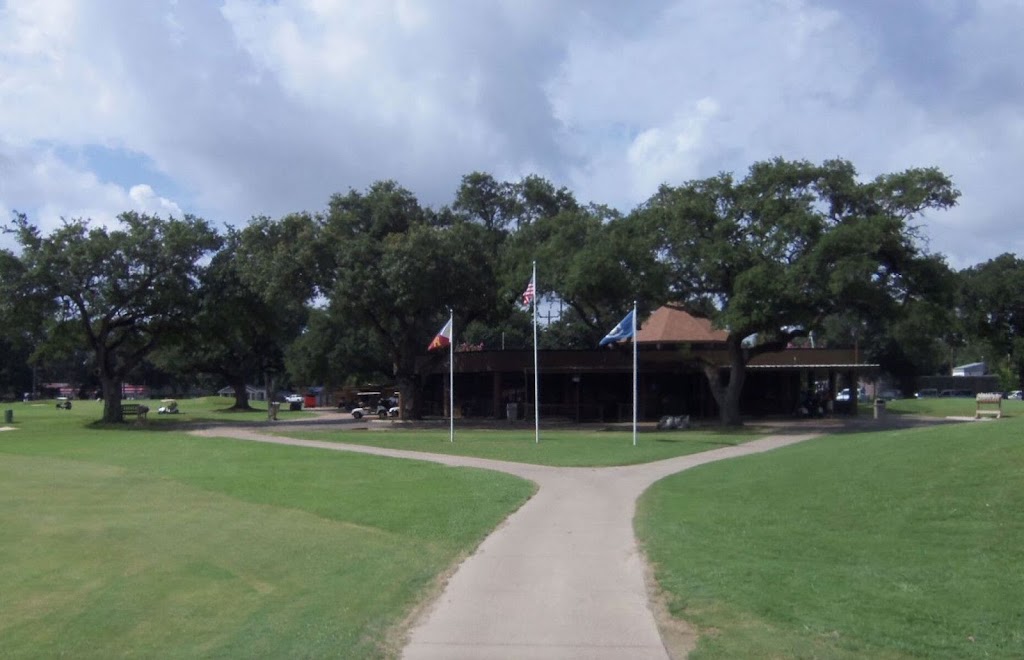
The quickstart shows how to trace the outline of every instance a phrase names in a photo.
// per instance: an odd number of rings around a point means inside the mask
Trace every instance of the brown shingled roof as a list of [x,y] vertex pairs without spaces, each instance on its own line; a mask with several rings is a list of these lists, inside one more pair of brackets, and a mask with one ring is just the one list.
[[677,307],[663,306],[654,311],[651,315],[637,332],[637,343],[695,343],[724,342],[728,336],[725,331],[713,329],[709,319],[697,318]]

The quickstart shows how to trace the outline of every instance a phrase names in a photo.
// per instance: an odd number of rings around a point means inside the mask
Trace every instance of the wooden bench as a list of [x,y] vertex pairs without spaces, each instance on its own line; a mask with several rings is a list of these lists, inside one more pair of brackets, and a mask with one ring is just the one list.
[[144,404],[128,403],[126,404],[122,404],[122,417],[126,418],[133,415],[139,423],[147,420],[147,416],[150,408]]
[[993,416],[998,419],[1001,418],[1001,412],[1002,395],[999,393],[978,393],[976,396],[976,409],[975,418],[979,419],[984,415]]

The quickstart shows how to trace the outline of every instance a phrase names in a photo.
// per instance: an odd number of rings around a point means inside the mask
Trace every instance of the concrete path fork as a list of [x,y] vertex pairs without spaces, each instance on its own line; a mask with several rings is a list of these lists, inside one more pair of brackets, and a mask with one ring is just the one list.
[[482,459],[283,438],[242,429],[209,429],[198,434],[425,460],[446,464],[500,470],[536,482],[539,491],[496,530],[457,568],[440,597],[413,626],[402,657],[409,660],[506,659],[667,659],[669,655],[660,636],[646,590],[644,562],[635,539],[632,525],[636,500],[655,480],[709,462],[762,452],[817,437],[814,433],[770,436],[748,443],[641,465],[604,468],[556,468]]

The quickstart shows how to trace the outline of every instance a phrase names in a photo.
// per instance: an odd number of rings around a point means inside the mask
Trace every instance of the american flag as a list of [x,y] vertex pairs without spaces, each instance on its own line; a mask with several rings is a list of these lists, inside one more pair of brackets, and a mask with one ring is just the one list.
[[522,295],[522,305],[529,307],[531,303],[535,297],[535,285],[532,277],[526,289]]

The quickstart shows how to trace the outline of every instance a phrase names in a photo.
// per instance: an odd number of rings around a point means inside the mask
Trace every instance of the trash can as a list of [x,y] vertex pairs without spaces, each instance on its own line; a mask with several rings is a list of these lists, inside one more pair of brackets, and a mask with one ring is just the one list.
[[304,398],[304,402],[303,403],[306,408],[313,408],[317,407],[317,397],[311,394],[307,394]]
[[13,423],[13,410],[7,409],[4,413],[4,422],[10,424],[8,423]]
[[878,398],[874,399],[873,412],[874,419],[879,419],[885,415],[886,403],[885,399]]
[[303,403],[299,401],[290,401],[289,404],[289,411],[302,411]]
[[509,422],[513,422],[518,419],[518,403],[507,403],[506,406],[506,416]]

